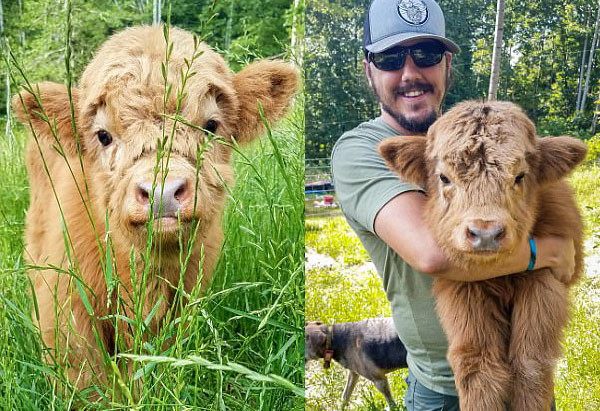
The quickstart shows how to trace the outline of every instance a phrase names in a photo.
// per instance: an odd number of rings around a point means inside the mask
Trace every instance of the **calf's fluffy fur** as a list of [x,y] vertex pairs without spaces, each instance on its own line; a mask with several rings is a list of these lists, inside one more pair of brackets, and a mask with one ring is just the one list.
[[[162,27],[143,26],[125,30],[111,37],[99,50],[86,68],[77,87],[71,89],[76,135],[72,123],[67,87],[52,83],[42,83],[13,97],[13,107],[20,122],[31,127],[32,131],[26,154],[31,191],[30,204],[26,219],[26,258],[28,263],[45,268],[30,269],[30,273],[39,309],[39,324],[44,341],[57,361],[67,364],[70,380],[84,387],[92,376],[103,377],[101,348],[94,334],[97,328],[99,341],[110,354],[114,347],[114,320],[100,320],[116,310],[114,290],[109,291],[101,263],[109,236],[114,248],[113,269],[122,284],[120,294],[124,300],[120,313],[134,319],[133,293],[129,259],[133,250],[138,282],[145,268],[150,272],[145,288],[137,291],[145,295],[141,316],[145,319],[158,306],[149,325],[154,332],[172,303],[180,276],[180,236],[186,253],[192,237],[196,236],[186,271],[182,276],[184,290],[189,293],[199,281],[199,264],[202,260],[202,285],[209,282],[223,239],[221,220],[226,198],[224,183],[233,184],[230,146],[213,140],[198,162],[198,153],[207,138],[207,132],[171,120],[177,108],[177,89],[181,87],[182,76],[188,69],[195,74],[187,79],[179,113],[187,122],[213,132],[227,142],[246,143],[265,130],[257,108],[261,102],[267,121],[275,121],[283,116],[296,89],[299,74],[294,67],[281,61],[258,61],[234,75],[221,56],[183,30],[171,28],[169,40],[173,45],[166,71],[172,89],[166,100],[162,64],[165,60],[166,46]],[[93,316],[89,314],[68,270],[73,270],[85,285]],[[157,160],[158,142],[166,136],[170,159]],[[118,328],[129,350],[133,343],[130,326],[124,322]],[[152,257],[143,259],[150,228],[155,234]],[[153,229],[147,225],[151,212],[155,218]],[[68,237],[64,237],[61,212]],[[200,226],[194,235],[193,221]],[[148,260],[152,267],[143,267]]]
[[504,411],[507,403],[512,411],[540,411],[549,409],[553,393],[553,372],[560,350],[562,332],[568,320],[569,289],[580,277],[582,269],[582,223],[572,192],[563,177],[585,158],[586,146],[582,141],[567,137],[536,138],[534,125],[517,105],[504,102],[464,102],[456,106],[434,123],[426,136],[394,137],[383,142],[378,149],[388,165],[404,179],[421,185],[427,192],[425,219],[442,249],[455,265],[468,271],[474,267],[483,267],[492,260],[502,260],[520,243],[530,236],[561,236],[574,239],[576,254],[575,270],[570,278],[557,279],[548,268],[477,282],[460,282],[437,278],[433,288],[437,312],[449,342],[448,358],[454,372],[462,411]]

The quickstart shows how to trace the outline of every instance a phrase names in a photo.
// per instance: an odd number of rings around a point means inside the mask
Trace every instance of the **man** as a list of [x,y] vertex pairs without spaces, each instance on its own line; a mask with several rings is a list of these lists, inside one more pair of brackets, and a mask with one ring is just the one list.
[[[395,135],[412,135],[425,133],[439,115],[447,89],[453,54],[459,52],[459,47],[445,36],[445,21],[441,8],[432,0],[374,0],[366,15],[364,29],[364,67],[367,80],[380,104],[381,116],[345,133],[337,142],[332,152],[332,173],[338,200],[347,219],[369,253],[382,279],[397,330],[407,348],[409,370],[405,403],[408,410],[459,410],[458,399],[452,371],[446,359],[447,341],[436,315],[430,289],[434,278],[440,277],[462,281],[476,281],[524,271],[529,267],[531,249],[525,241],[509,262],[503,261],[502,266],[491,266],[480,272],[465,273],[452,266],[435,242],[423,220],[424,193],[422,188],[399,180],[397,175],[388,169],[376,150],[376,145],[385,138]],[[554,237],[535,238],[538,250],[535,268],[550,267],[557,275],[574,270],[574,248],[572,241]]]

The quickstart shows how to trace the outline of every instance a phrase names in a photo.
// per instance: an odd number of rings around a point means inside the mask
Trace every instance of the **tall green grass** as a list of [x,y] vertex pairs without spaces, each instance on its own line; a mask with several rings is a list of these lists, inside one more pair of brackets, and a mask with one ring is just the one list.
[[570,182],[575,190],[576,196],[586,226],[588,258],[587,274],[573,293],[573,308],[571,312],[571,320],[567,328],[564,344],[564,355],[558,365],[555,390],[558,408],[564,410],[583,411],[600,409],[600,266],[600,197],[600,167],[594,162],[578,169],[570,178]]
[[[172,312],[156,335],[150,335],[141,324],[149,319],[138,316],[126,319],[136,329],[134,351],[106,360],[111,383],[107,386],[90,386],[101,398],[100,402],[91,402],[65,380],[63,366],[42,361],[44,346],[31,318],[32,307],[30,286],[23,261],[23,222],[28,200],[27,180],[24,168],[24,147],[27,133],[16,129],[17,141],[11,150],[5,138],[0,144],[0,171],[2,175],[0,211],[0,409],[69,409],[73,404],[83,409],[266,409],[303,409],[302,323],[304,318],[303,222],[304,136],[303,103],[298,101],[292,113],[273,133],[248,149],[238,151],[234,157],[238,184],[230,192],[230,200],[225,215],[225,242],[212,284],[201,296],[198,289],[185,299],[179,298],[175,302],[181,310]],[[144,377],[136,381],[129,379],[122,366],[125,360],[135,361],[134,375]]]

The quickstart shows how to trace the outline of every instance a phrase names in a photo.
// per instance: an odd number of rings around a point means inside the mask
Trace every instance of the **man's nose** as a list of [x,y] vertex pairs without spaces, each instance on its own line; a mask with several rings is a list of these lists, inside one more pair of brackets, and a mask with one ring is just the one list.
[[406,81],[421,77],[420,69],[416,66],[411,56],[407,54],[403,67],[400,69],[402,77],[402,80]]

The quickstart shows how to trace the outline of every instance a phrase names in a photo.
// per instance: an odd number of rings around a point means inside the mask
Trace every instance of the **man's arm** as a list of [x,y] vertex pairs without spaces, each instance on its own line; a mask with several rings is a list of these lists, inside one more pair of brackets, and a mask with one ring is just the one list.
[[[528,241],[524,241],[509,258],[498,263],[492,263],[483,268],[479,272],[471,271],[467,272],[452,266],[442,251],[425,223],[423,213],[425,205],[425,195],[415,190],[398,195],[381,208],[375,219],[374,228],[378,236],[397,252],[400,257],[415,269],[423,273],[442,278],[459,281],[478,281],[526,271],[530,258],[530,250]],[[572,240],[558,237],[535,237],[537,256],[535,269],[547,267],[551,269],[557,278],[567,278],[574,272],[574,245]]]

